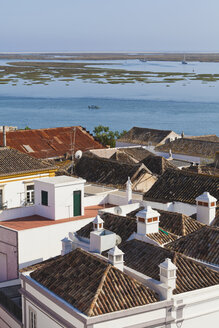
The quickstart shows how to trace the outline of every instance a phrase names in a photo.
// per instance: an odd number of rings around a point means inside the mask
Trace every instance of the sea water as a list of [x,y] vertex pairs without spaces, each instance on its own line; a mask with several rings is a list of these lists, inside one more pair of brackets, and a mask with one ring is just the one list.
[[[58,81],[52,82],[47,85],[24,85],[22,80],[16,85],[0,85],[0,106],[1,120],[0,125],[14,125],[20,128],[27,126],[34,128],[41,128],[61,126],[80,125],[85,127],[92,132],[93,128],[100,124],[108,126],[113,130],[127,130],[134,126],[148,127],[160,129],[170,129],[180,133],[182,130],[186,134],[194,135],[205,134],[219,134],[219,81],[206,83],[187,79],[172,84],[160,83],[147,84],[137,82],[133,84],[116,85],[108,84],[99,84],[78,80],[68,83]],[[173,72],[219,74],[219,63],[191,63],[184,65],[178,62],[148,62],[144,63],[132,60],[124,61],[107,61],[107,67],[120,68],[131,70],[136,70],[160,72]],[[100,109],[88,109],[92,105],[98,106]],[[101,67],[102,60],[98,65]]]

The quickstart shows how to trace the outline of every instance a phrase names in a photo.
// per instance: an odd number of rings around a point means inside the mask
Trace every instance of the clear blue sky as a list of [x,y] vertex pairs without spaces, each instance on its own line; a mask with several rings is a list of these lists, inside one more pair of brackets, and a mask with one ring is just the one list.
[[219,0],[121,0],[0,0],[0,52],[29,51],[116,51],[194,51],[219,52]]

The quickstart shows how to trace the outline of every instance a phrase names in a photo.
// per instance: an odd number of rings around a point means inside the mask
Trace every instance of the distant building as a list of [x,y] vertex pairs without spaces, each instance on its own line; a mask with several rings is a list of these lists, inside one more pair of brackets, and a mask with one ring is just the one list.
[[141,163],[126,163],[114,160],[99,157],[95,155],[91,155],[89,156],[85,155],[76,163],[75,170],[76,175],[85,179],[89,182],[98,184],[107,185],[122,189],[125,188],[128,177],[130,177],[132,184],[132,189],[136,191],[146,191],[150,189],[157,179],[145,165]]
[[166,157],[170,156],[169,155],[170,150],[174,159],[180,159],[203,164],[213,162],[215,157],[215,153],[219,150],[219,142],[211,141],[200,138],[201,139],[187,138],[182,138],[175,140],[168,143],[156,146],[155,150],[157,154]]
[[146,128],[134,127],[130,130],[123,136],[116,141],[116,146],[119,147],[124,147],[136,145],[144,146],[147,150],[152,150],[157,146],[167,143],[176,139],[181,138],[181,136],[173,131],[169,130],[161,130]]
[[83,151],[91,149],[100,149],[104,148],[90,133],[80,126],[74,127],[65,127],[42,129],[32,129],[26,130],[6,131],[5,139],[3,141],[3,132],[0,132],[0,146],[8,146],[12,148],[16,149],[33,157],[41,159],[63,159],[70,158],[75,151],[79,150]]

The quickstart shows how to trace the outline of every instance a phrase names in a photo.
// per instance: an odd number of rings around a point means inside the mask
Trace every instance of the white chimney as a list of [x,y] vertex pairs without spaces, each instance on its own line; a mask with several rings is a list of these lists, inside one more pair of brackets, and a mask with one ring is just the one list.
[[158,233],[159,231],[159,221],[160,213],[154,210],[149,206],[146,207],[146,208],[140,211],[136,214],[137,220],[137,234],[145,235],[147,234],[154,233]]
[[211,224],[211,223],[214,219],[216,215],[216,205],[217,199],[209,194],[209,192],[204,192],[204,193],[196,198],[197,212],[197,220],[202,223],[209,225]]
[[160,281],[167,285],[167,287],[172,289],[172,290],[176,288],[176,273],[177,267],[172,263],[171,259],[167,258],[166,258],[164,262],[159,265],[160,271]]
[[172,152],[170,148],[169,151],[169,158],[167,159],[173,159],[172,154]]
[[72,241],[66,237],[60,241],[62,241],[62,247],[61,254],[62,256],[72,251]]
[[127,202],[128,204],[132,203],[132,184],[129,176],[128,179],[126,183],[126,196]]
[[93,221],[93,230],[95,231],[99,231],[103,230],[103,224],[104,222],[98,214]]
[[124,259],[123,261],[124,254],[116,245],[114,248],[110,249],[110,251],[108,253],[108,259],[109,263],[110,263],[114,266],[118,268],[119,270],[123,271],[124,265]]

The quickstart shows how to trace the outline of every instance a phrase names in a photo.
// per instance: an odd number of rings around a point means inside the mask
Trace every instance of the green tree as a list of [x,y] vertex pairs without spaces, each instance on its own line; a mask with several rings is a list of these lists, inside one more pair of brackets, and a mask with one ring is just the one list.
[[108,127],[101,125],[97,126],[96,126],[93,131],[94,135],[97,139],[99,141],[105,146],[109,145],[111,147],[115,147],[116,143],[116,139],[117,139],[123,136],[127,131],[123,130],[122,132],[116,131],[111,131]]

